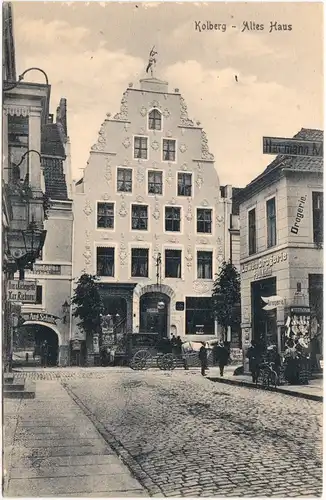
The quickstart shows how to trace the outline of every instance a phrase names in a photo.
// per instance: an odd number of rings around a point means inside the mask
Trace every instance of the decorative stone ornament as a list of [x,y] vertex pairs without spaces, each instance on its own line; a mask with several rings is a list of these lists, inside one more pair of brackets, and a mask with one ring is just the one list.
[[142,196],[138,195],[136,198],[136,202],[139,203],[143,203],[144,199]]
[[166,119],[170,117],[170,111],[166,108],[165,108],[162,114],[163,114],[164,118],[166,118]]
[[122,217],[125,217],[128,213],[126,206],[126,203],[124,199],[124,195],[121,195],[121,202],[119,211],[119,215]]
[[152,150],[153,149],[155,151],[159,149],[159,142],[155,140],[151,143]]
[[217,215],[216,217],[217,225],[220,226],[221,226],[224,221],[224,217],[220,215]]
[[158,163],[155,161],[152,162],[152,167],[153,169],[157,169],[158,167]]
[[84,213],[85,213],[87,217],[93,212],[93,210],[91,206],[91,204],[89,200],[86,200],[84,209]]
[[131,145],[131,139],[128,137],[126,137],[123,141],[122,143],[123,145],[126,149],[130,147]]
[[128,119],[128,104],[127,100],[128,94],[128,90],[126,90],[123,94],[123,96],[121,100],[120,108],[120,112],[114,115],[114,119],[123,121]]
[[186,220],[189,222],[191,222],[193,218],[192,209],[192,202],[191,198],[188,198],[188,207],[186,216]]
[[146,107],[142,106],[144,107],[141,107],[140,112],[141,116],[145,117],[147,115],[147,111]]
[[181,145],[180,143],[179,149],[181,153],[185,153],[187,151],[187,147],[183,142]]
[[198,244],[205,245],[208,243],[208,240],[204,238],[200,238],[198,241]]
[[92,254],[91,250],[90,239],[90,232],[89,230],[85,230],[85,250],[83,254],[83,255],[85,259],[85,264],[87,268],[90,265],[91,261]]
[[177,243],[177,238],[175,237],[170,237],[172,238],[168,239],[168,242],[173,243]]
[[187,248],[186,257],[185,257],[187,262],[187,266],[189,271],[191,270],[193,261],[193,257],[191,249],[191,246],[188,246]]
[[194,122],[188,117],[188,111],[187,106],[183,97],[180,96],[180,121],[181,125],[193,127],[194,126]]
[[129,129],[129,124],[128,123],[124,123],[124,129],[126,133]]
[[173,176],[172,169],[170,168],[166,177],[166,182],[170,185],[172,184],[173,180]]
[[184,162],[181,167],[182,169],[182,170],[186,171],[188,169],[188,165],[187,162]]
[[106,159],[106,164],[104,177],[108,185],[110,183],[112,179],[112,169],[110,157]]
[[155,196],[155,208],[152,215],[155,220],[159,220],[160,216],[160,207],[159,202],[157,198],[157,196]]
[[145,133],[145,129],[146,128],[142,127],[140,129],[140,133],[139,131],[140,135],[144,135]]
[[196,185],[197,185],[200,190],[203,184],[202,166],[198,163],[197,173],[196,180]]
[[208,203],[207,199],[205,199],[201,202],[201,206],[206,207],[209,205],[209,201]]
[[5,107],[5,113],[6,115],[15,116],[20,116],[25,117],[29,116],[30,111],[29,107],[25,106],[8,105],[6,106]]
[[138,167],[137,172],[136,179],[138,183],[138,184],[142,184],[144,181],[145,175],[145,171],[143,167]]
[[159,103],[157,100],[154,100],[149,104],[150,108],[160,108],[160,104]]
[[213,154],[209,152],[208,141],[206,133],[205,133],[203,129],[201,132],[201,158],[207,160],[213,161],[214,160],[214,156]]
[[121,233],[120,247],[119,252],[120,263],[122,267],[126,264],[126,260],[128,255],[126,247],[124,237],[125,239],[124,233]]
[[205,282],[199,281],[194,281],[193,284],[193,288],[195,292],[196,293],[200,294],[207,293],[209,290],[209,284]]
[[127,159],[124,160],[122,165],[125,167],[130,167],[130,161]]
[[144,240],[144,236],[142,235],[136,235],[135,240],[138,241],[143,241]]
[[167,131],[166,136],[170,138],[171,136],[172,138],[172,131],[168,130],[170,131]]
[[102,196],[102,198],[104,201],[108,201],[110,198],[109,194],[108,193],[104,193]]
[[97,143],[92,146],[91,151],[97,151],[101,152],[105,150],[106,144],[105,128],[105,124],[103,123],[101,126],[100,130],[98,133],[98,138]]

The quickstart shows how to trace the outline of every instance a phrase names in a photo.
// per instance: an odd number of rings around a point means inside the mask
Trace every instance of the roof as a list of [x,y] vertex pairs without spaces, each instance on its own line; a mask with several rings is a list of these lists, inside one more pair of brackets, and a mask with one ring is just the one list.
[[45,192],[48,197],[55,200],[67,200],[68,198],[66,180],[63,168],[63,162],[66,157],[62,134],[60,130],[60,124],[49,123],[42,127],[41,144],[42,164],[44,168]]
[[59,126],[56,122],[55,124],[47,124],[42,127],[42,135],[41,150],[41,154],[44,155],[60,157],[65,158],[65,151],[60,132]]
[[239,194],[242,190],[244,188],[236,188],[232,187],[232,215],[239,215],[239,203],[237,198]]
[[65,176],[63,169],[63,160],[60,158],[50,158],[42,157],[42,164],[44,168],[45,192],[48,197],[54,200],[67,200],[68,198],[66,181]]
[[[251,192],[253,188],[258,186],[263,180],[273,172],[274,173],[280,172],[284,169],[295,172],[323,173],[323,158],[321,157],[295,156],[283,155],[277,155],[275,159],[266,167],[264,171],[236,194],[237,199],[235,203],[241,203],[242,199]],[[320,141],[323,142],[323,131],[318,129],[312,129],[302,128],[297,134],[293,136],[293,139],[316,141]]]

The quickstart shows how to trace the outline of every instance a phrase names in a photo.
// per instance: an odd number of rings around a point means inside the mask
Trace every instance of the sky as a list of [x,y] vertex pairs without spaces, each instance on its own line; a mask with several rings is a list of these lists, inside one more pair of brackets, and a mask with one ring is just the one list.
[[[61,97],[66,97],[68,108],[68,133],[71,142],[73,179],[80,178],[88,160],[91,146],[96,142],[99,129],[107,113],[119,112],[121,98],[130,81],[137,87],[140,78],[144,77],[150,49],[155,45],[157,53],[156,77],[169,81],[169,91],[179,88],[187,104],[190,118],[200,121],[207,134],[210,150],[215,156],[215,164],[221,183],[241,187],[246,185],[275,158],[262,153],[262,136],[292,137],[302,128],[323,128],[323,3],[233,3],[211,2],[183,3],[47,2],[25,2],[13,1],[17,74],[32,66],[38,66],[48,74],[51,87],[51,113],[55,111]],[[226,30],[198,30],[206,22],[226,25]],[[264,30],[242,30],[245,23],[264,24]],[[270,23],[292,26],[292,30],[270,31]],[[40,73],[30,72],[26,81],[43,81]]]

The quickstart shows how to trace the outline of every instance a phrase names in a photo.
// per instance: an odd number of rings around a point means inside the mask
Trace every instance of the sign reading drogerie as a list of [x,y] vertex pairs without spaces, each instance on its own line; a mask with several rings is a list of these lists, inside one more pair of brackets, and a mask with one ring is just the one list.
[[319,141],[308,141],[295,139],[285,138],[263,137],[263,154],[280,155],[297,156],[314,157],[323,158],[323,142]]
[[9,280],[7,286],[7,300],[15,302],[21,302],[25,304],[36,303],[36,292],[37,286],[36,281],[28,280]]

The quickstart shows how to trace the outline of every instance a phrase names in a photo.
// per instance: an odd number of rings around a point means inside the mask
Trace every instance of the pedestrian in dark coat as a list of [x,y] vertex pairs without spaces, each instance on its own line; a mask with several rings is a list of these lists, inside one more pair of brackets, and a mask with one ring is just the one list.
[[199,351],[199,357],[201,365],[201,373],[204,377],[206,373],[205,372],[208,367],[207,366],[207,351],[205,343],[206,342],[202,342],[202,345]]
[[227,346],[222,343],[218,345],[216,354],[220,372],[220,376],[223,377],[224,373],[224,367],[227,365],[229,357],[229,352]]
[[258,345],[256,341],[252,339],[251,345],[248,350],[246,356],[249,360],[249,369],[252,375],[252,381],[257,384],[259,375],[261,359],[261,353]]

